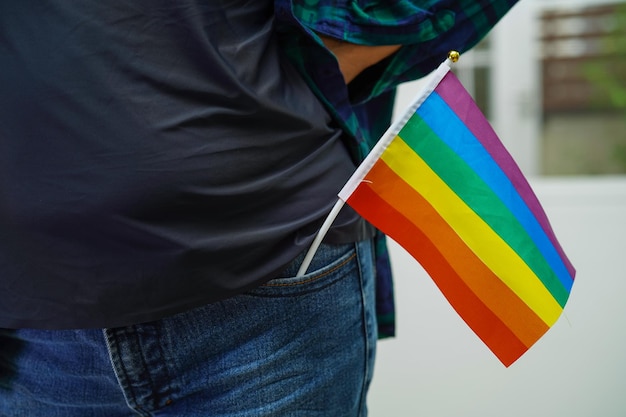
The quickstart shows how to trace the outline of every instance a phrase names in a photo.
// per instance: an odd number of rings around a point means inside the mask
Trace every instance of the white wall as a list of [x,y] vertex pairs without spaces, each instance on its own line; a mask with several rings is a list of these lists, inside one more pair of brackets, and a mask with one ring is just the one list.
[[626,293],[626,177],[605,177],[601,179],[534,179],[532,184],[550,219],[556,234],[578,272],[571,296],[559,321],[523,356],[509,368],[505,368],[459,318],[418,264],[398,246],[392,244],[391,253],[396,280],[396,296],[398,319],[398,337],[378,343],[378,357],[369,403],[371,417],[559,417],[626,417],[626,358],[626,303],[623,298]]

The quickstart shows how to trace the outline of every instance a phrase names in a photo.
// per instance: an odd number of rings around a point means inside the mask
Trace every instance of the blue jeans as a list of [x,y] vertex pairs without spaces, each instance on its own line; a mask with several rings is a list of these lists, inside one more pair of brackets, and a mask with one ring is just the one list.
[[370,242],[361,242],[355,245],[322,246],[310,268],[310,273],[301,278],[293,278],[302,259],[297,259],[281,276],[258,288],[236,297],[157,321],[120,328],[58,331],[30,330],[0,330],[0,416],[22,417],[125,416],[256,416],[317,416],[334,417],[367,415],[365,397],[372,376],[376,338],[372,247]]

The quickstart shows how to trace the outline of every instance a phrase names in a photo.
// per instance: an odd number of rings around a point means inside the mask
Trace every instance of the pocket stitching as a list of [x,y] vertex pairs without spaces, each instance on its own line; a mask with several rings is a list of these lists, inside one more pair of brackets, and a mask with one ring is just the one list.
[[273,283],[268,283],[263,286],[268,287],[291,287],[306,284],[324,277],[343,267],[344,266],[356,257],[356,253],[353,253],[341,263],[326,271],[320,274],[304,280],[293,283],[279,283],[271,284]]

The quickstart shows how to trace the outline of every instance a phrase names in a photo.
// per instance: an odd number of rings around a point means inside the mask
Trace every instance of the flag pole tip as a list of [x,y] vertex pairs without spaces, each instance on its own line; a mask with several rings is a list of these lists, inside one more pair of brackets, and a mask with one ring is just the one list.
[[448,59],[454,63],[456,63],[459,59],[460,55],[458,51],[455,51],[453,50],[448,53]]

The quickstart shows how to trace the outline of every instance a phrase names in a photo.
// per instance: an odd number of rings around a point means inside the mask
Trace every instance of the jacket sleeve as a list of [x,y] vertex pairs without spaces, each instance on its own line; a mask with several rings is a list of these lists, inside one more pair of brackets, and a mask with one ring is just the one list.
[[402,48],[390,58],[363,72],[353,83],[359,88],[351,88],[353,103],[363,102],[392,89],[400,83],[420,78],[432,71],[444,60],[449,50],[467,51],[482,39],[509,10],[516,4],[517,0],[292,0],[293,13],[300,23],[314,32],[323,34],[352,43],[370,45],[385,45],[402,44]]

